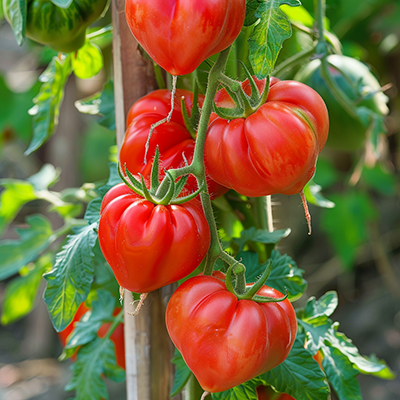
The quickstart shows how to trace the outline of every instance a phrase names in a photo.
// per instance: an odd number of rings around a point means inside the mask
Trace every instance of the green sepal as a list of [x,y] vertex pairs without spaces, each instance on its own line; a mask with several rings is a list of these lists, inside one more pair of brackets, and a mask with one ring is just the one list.
[[150,180],[150,191],[154,193],[157,189],[159,186],[159,176],[158,172],[159,164],[159,149],[158,145],[157,145],[155,154],[151,171]]
[[176,183],[175,181],[175,187],[174,198],[176,198],[183,189],[186,184],[188,179],[188,175],[186,175],[181,177],[180,177]]
[[144,195],[141,187],[139,183],[136,179],[129,171],[125,165],[125,169],[126,173],[132,176],[132,180],[128,175],[129,181],[127,178],[122,172],[122,171],[119,164],[117,169],[119,175],[121,179],[133,192],[142,197],[144,197]]
[[168,187],[168,189],[165,195],[161,198],[160,203],[161,204],[165,204],[163,205],[169,204],[173,197],[175,192],[175,183],[173,178],[171,174],[168,170],[165,170],[166,176],[165,175],[164,179],[169,179],[170,183]]
[[234,108],[227,108],[217,107],[214,102],[213,106],[213,110],[220,118],[230,120],[238,118],[243,117],[244,113],[244,109],[238,108],[240,107]]
[[139,175],[141,179],[143,194],[143,195],[146,200],[150,202],[155,203],[155,200],[148,189],[147,188],[145,183],[144,178],[142,174],[139,174]]
[[193,199],[198,195],[199,195],[202,190],[202,188],[198,188],[196,191],[187,196],[182,197],[178,197],[173,200],[170,201],[170,204],[179,205],[179,204],[183,204]]
[[272,262],[270,259],[263,273],[257,281],[251,287],[245,294],[246,295],[242,298],[249,299],[253,299],[256,295],[256,294],[264,284],[266,282],[270,275],[272,270]]

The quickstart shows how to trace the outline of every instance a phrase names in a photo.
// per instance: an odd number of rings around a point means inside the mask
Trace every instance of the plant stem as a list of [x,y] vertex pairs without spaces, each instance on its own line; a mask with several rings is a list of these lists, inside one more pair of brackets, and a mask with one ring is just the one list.
[[274,70],[272,74],[274,77],[278,77],[282,75],[285,71],[294,67],[299,64],[305,59],[307,59],[311,57],[315,52],[316,46],[314,46],[309,49],[305,49],[295,54],[284,61],[277,66]]
[[123,322],[124,318],[124,309],[121,309],[121,310],[115,318],[112,323],[106,334],[105,338],[108,339],[110,338],[112,334],[118,326],[119,324]]

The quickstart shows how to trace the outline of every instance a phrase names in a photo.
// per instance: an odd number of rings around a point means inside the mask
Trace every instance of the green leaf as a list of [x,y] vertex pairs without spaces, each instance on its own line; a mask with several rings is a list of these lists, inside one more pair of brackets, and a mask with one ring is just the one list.
[[30,154],[43,145],[52,135],[58,123],[59,111],[63,99],[64,87],[71,72],[71,67],[70,56],[67,56],[65,59],[61,60],[55,56],[39,79],[43,83],[39,93],[33,100],[36,105],[29,110],[30,115],[33,115],[33,137],[29,146],[25,153]]
[[301,3],[297,0],[272,0],[266,1],[258,1],[258,8],[255,1],[250,1],[248,6],[252,11],[246,15],[246,22],[249,23],[253,21],[257,18],[257,22],[249,39],[249,59],[256,77],[261,79],[271,74],[274,67],[283,43],[287,39],[291,36],[291,27],[288,19],[284,13],[280,10],[280,6],[284,4],[292,6],[297,6]]
[[277,391],[289,394],[296,399],[319,400],[327,400],[330,390],[324,374],[316,361],[312,357],[311,353],[304,348],[304,336],[298,334],[289,355],[285,361],[270,371],[260,376],[266,383],[274,387]]
[[175,366],[174,384],[169,397],[172,397],[181,392],[184,387],[192,375],[191,370],[187,366],[180,352],[175,348],[174,355],[171,361]]
[[87,226],[73,229],[74,234],[69,236],[67,242],[64,246],[61,252],[57,253],[55,264],[53,270],[44,275],[47,282],[47,287],[45,292],[44,299],[47,305],[54,328],[58,332],[66,328],[73,318],[80,304],[85,301],[90,290],[94,275],[93,258],[94,256],[93,249],[97,241],[97,234],[94,229],[97,227],[97,222]]
[[326,340],[329,344],[329,346],[337,349],[348,358],[351,363],[362,373],[375,375],[384,379],[394,379],[394,375],[383,360],[378,360],[375,356],[369,357],[361,356],[357,347],[353,344],[351,340],[342,333],[338,331],[339,324],[336,322],[326,336]]
[[30,215],[26,220],[29,227],[22,229],[17,229],[16,231],[21,237],[17,240],[4,240],[0,242],[0,257],[1,261],[0,268],[0,281],[10,277],[18,272],[23,267],[29,263],[36,260],[42,251],[48,247],[56,238],[53,234],[52,228],[48,219],[40,215]]
[[312,180],[310,180],[303,189],[307,200],[309,203],[324,208],[331,208],[335,207],[335,204],[329,200],[324,197],[321,193],[321,186],[317,184]]
[[26,181],[30,182],[37,191],[44,190],[48,189],[48,188],[56,183],[59,179],[61,171],[60,168],[56,168],[51,164],[44,164],[40,170],[35,174],[29,177]]
[[92,27],[88,29],[88,34],[86,35],[86,39],[91,43],[98,46],[98,47],[103,48],[112,43],[113,31],[112,23],[108,25],[103,27]]
[[24,43],[26,34],[27,7],[27,0],[10,0],[7,2],[3,2],[5,9],[5,14],[9,21],[18,44],[20,46]]
[[98,46],[91,43],[87,41],[77,52],[75,56],[71,59],[74,73],[78,78],[83,79],[87,79],[92,77],[98,74],[103,67],[103,56],[101,51]]
[[33,185],[26,181],[10,179],[0,179],[0,185],[5,188],[0,195],[0,233],[4,230],[9,223],[14,220],[18,213],[25,204],[37,198]]
[[312,297],[307,301],[302,318],[307,321],[314,321],[322,317],[327,317],[331,316],[337,307],[338,303],[338,299],[336,291],[330,291],[326,293],[317,301],[315,297]]
[[396,191],[397,180],[395,176],[384,169],[381,164],[377,164],[373,167],[364,166],[362,173],[362,180],[370,187],[375,190],[379,193],[386,196],[391,196],[395,195]]
[[270,232],[267,230],[257,229],[254,227],[241,231],[241,237],[232,240],[239,246],[239,251],[243,250],[243,248],[247,242],[251,241],[256,242],[267,244],[276,244],[282,239],[286,237],[290,234],[291,230],[289,229],[275,230],[277,231]]
[[[284,294],[287,289],[289,296],[289,300],[294,301],[301,297],[305,290],[308,283],[303,278],[304,271],[300,269],[291,257],[287,255],[283,255],[278,251],[272,251],[270,259],[272,262],[272,270],[270,276],[265,284],[270,286]],[[242,259],[242,261],[246,267],[246,278],[247,282],[255,282],[265,269],[267,263],[263,264],[258,264],[258,257],[257,253],[251,252],[242,252],[237,255],[237,259]]]
[[256,391],[256,388],[265,382],[259,378],[255,378],[224,392],[212,393],[212,399],[215,400],[256,400],[258,399]]
[[49,257],[44,257],[34,264],[30,265],[26,274],[14,279],[6,285],[3,301],[3,311],[1,319],[1,324],[6,325],[12,323],[25,316],[32,310],[35,305],[38,295],[42,280],[42,274],[47,270],[51,268],[51,261]]
[[99,400],[102,398],[107,399],[109,398],[106,385],[102,378],[102,374],[111,379],[118,382],[122,382],[125,378],[125,371],[116,364],[115,350],[113,342],[107,338],[100,339],[98,336],[94,341],[82,347],[78,353],[77,361],[72,366],[73,375],[71,381],[66,387],[67,391],[76,390],[75,400]]
[[98,222],[100,218],[100,213],[101,205],[104,195],[114,186],[121,182],[121,180],[118,173],[118,169],[117,164],[113,163],[109,163],[110,173],[109,178],[106,184],[98,189],[98,192],[100,196],[90,202],[87,208],[84,219],[91,223]]
[[335,194],[331,196],[332,201],[336,204],[335,208],[322,210],[321,219],[321,228],[327,233],[329,240],[340,258],[345,268],[350,269],[356,256],[357,248],[368,239],[368,224],[376,219],[378,215],[376,207],[366,193],[352,191],[342,194]]
[[104,85],[102,93],[101,91],[88,98],[81,100],[75,102],[75,106],[81,113],[93,115],[99,115],[103,116],[99,120],[99,124],[111,130],[115,130],[115,117],[114,94],[113,82],[110,81]]
[[381,134],[387,134],[387,130],[384,124],[384,115],[379,114],[364,106],[357,107],[357,114],[360,120],[366,129],[370,129],[371,134],[370,135],[370,141],[372,145],[375,152],[378,153],[378,139]]
[[92,302],[91,310],[88,311],[76,325],[65,347],[67,357],[70,357],[75,351],[76,347],[89,343],[97,337],[97,333],[101,326],[105,322],[111,322],[113,318],[113,313],[115,306],[115,299],[110,292],[103,290],[97,290],[97,299]]
[[339,350],[322,345],[322,349],[324,356],[322,363],[324,371],[329,381],[339,398],[339,400],[362,399],[360,387],[356,378],[358,374],[358,372],[349,361],[347,357],[342,354]]
[[51,0],[52,3],[57,6],[61,8],[66,9],[70,6],[73,0]]
[[333,312],[336,309],[338,301],[336,292],[330,291],[321,297],[318,302],[314,297],[309,298],[304,308],[297,311],[299,324],[304,330],[307,337],[307,348],[314,354],[317,352],[332,326],[332,320],[328,318]]

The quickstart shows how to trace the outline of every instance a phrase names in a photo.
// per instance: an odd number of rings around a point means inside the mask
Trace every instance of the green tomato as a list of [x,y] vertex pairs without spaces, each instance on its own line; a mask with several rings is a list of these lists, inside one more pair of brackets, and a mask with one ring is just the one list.
[[[326,146],[339,150],[349,151],[353,151],[362,147],[364,143],[366,135],[366,127],[358,120],[349,115],[336,100],[321,75],[321,60],[315,59],[300,70],[296,75],[294,79],[304,83],[310,86],[318,92],[324,100],[328,109],[329,115],[330,129]],[[380,91],[381,86],[365,64],[353,58],[341,55],[329,55],[327,58],[330,64],[329,71],[333,78],[349,99],[355,102],[357,106],[364,106],[381,115],[386,115],[388,112],[387,102],[389,98]]]
[[[64,9],[55,5],[49,0],[27,0],[27,9],[26,36],[39,43],[47,45],[55,50],[59,52],[68,53],[78,50],[85,42],[86,28],[98,19],[104,12],[108,4],[108,0],[73,0],[69,7]],[[11,0],[3,0],[4,7],[6,18],[10,21]]]

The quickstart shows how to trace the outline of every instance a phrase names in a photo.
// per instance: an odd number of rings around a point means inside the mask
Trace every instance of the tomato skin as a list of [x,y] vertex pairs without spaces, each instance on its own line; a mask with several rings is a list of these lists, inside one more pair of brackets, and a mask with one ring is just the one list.
[[[213,120],[209,126],[205,143],[205,166],[211,178],[222,185],[235,190],[242,195],[254,197],[276,194],[298,194],[314,174],[316,161],[327,139],[329,126],[327,109],[321,97],[310,87],[295,81],[282,81],[272,78],[267,101],[256,111],[247,117],[228,120],[218,117]],[[216,106],[233,107],[234,104],[224,89],[216,94]],[[265,81],[255,80],[260,92],[265,85]],[[242,85],[247,93],[251,93],[249,83],[245,81]]]
[[246,0],[187,0],[183,1],[173,0],[127,0],[125,9],[127,23],[136,39],[154,61],[172,75],[184,75],[192,72],[207,58],[225,49],[232,44],[240,32],[244,21],[246,10]]
[[[166,325],[171,338],[204,390],[212,393],[227,390],[273,368],[285,360],[293,344],[297,329],[296,317],[292,306],[287,299],[278,303],[257,303],[251,300],[238,300],[235,295],[227,290],[223,280],[209,276],[196,276],[184,282],[173,294],[168,304],[166,314]],[[272,288],[265,286],[257,294],[265,296],[282,297],[281,293]]]
[[[161,176],[163,176],[163,169],[179,168],[185,166],[184,154],[188,163],[192,162],[195,142],[191,136],[184,123],[180,101],[182,96],[190,116],[193,105],[193,93],[187,90],[181,89],[176,90],[174,109],[171,120],[155,128],[149,143],[148,162],[144,165],[145,146],[151,125],[159,121],[167,116],[171,107],[171,91],[162,89],[151,92],[133,104],[128,114],[127,121],[127,129],[123,143],[120,150],[119,159],[122,166],[126,165],[129,171],[135,174],[140,173],[146,177],[149,177],[156,148],[159,147],[160,157]],[[208,187],[212,200],[227,192],[228,189],[207,178]],[[191,192],[198,190],[197,182],[194,176],[190,174],[186,186]],[[198,101],[201,108],[205,97],[200,94]]]
[[[110,336],[110,340],[114,343],[116,359],[117,365],[118,365],[125,370],[125,354],[124,331],[124,324],[125,323],[121,322]],[[62,331],[58,332],[58,336],[64,348],[65,344],[66,346],[68,336],[71,334],[74,329],[77,322],[79,322],[82,317],[86,312],[90,310],[83,302],[79,307],[73,319],[69,325]],[[103,323],[97,333],[100,338],[103,338],[106,334],[112,323]],[[122,310],[118,307],[114,310],[113,315],[115,316]],[[71,357],[76,359],[76,354]]]
[[[365,141],[367,129],[362,124],[359,120],[354,118],[348,114],[338,102],[325,82],[321,74],[321,61],[316,59],[312,61],[304,67],[296,74],[295,79],[308,85],[317,91],[325,101],[329,112],[330,128],[330,134],[327,143],[327,147],[344,151],[353,151],[362,147]],[[388,114],[388,108],[386,104],[388,100],[387,96],[381,92],[381,85],[373,75],[365,64],[353,58],[341,55],[328,55],[327,60],[331,65],[329,68],[329,72],[334,81],[348,97],[351,101],[356,101],[358,107],[366,107],[380,115],[384,115]],[[360,87],[367,93],[376,93],[371,97],[358,101],[358,95],[355,88]]]
[[147,293],[176,281],[190,274],[200,263],[206,254],[210,243],[210,231],[200,203],[196,198],[181,205],[155,205],[137,195],[123,183],[113,187],[105,196],[102,203],[99,227],[99,241],[102,252],[112,269],[120,286],[137,293]]

